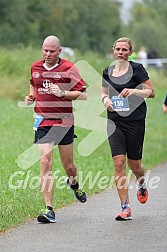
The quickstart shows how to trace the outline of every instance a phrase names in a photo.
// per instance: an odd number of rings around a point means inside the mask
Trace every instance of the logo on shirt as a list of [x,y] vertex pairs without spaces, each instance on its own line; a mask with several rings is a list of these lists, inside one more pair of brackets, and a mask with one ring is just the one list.
[[54,79],[60,79],[62,77],[58,74],[60,73],[56,73],[54,76]]
[[44,80],[43,83],[43,87],[47,89],[50,87],[51,82],[48,80]]
[[46,94],[50,94],[50,90],[49,89],[51,85],[51,84],[50,80],[45,79],[42,84],[43,84],[43,88],[38,88],[38,93],[41,95]]
[[33,78],[39,78],[40,76],[39,72],[33,72],[32,75]]

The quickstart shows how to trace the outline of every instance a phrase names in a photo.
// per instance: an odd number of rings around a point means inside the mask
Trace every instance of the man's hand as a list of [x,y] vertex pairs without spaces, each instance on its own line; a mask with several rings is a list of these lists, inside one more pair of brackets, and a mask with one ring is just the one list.
[[62,91],[59,87],[58,85],[51,83],[50,88],[49,87],[50,93],[51,93],[58,97],[62,97],[62,95],[61,91]]
[[27,106],[32,105],[34,103],[35,99],[35,97],[33,95],[29,94],[29,95],[25,97],[25,102]]

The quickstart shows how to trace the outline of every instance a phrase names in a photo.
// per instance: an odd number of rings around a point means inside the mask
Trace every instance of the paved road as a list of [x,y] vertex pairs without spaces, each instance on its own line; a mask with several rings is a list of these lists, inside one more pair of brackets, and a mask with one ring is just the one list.
[[[133,221],[118,222],[114,220],[115,215],[119,212],[120,208],[116,189],[109,189],[100,193],[89,197],[87,203],[83,204],[77,202],[69,206],[56,211],[57,219],[57,223],[51,224],[41,224],[34,220],[26,224],[10,230],[0,236],[0,252],[19,252],[17,251],[27,252],[33,251],[34,252],[96,252],[126,252],[124,251],[133,252],[139,251],[146,252],[167,252],[167,187],[167,163],[163,163],[151,171],[149,181],[152,181],[152,185],[158,185],[157,189],[149,189],[149,200],[145,205],[141,205],[136,198],[136,188],[130,190],[130,195]],[[134,186],[134,181],[131,181],[131,186]],[[158,184],[157,177],[161,178]]]

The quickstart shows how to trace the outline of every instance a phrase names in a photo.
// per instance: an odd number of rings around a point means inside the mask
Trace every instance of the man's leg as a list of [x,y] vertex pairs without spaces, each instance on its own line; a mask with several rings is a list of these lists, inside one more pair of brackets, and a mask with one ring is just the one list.
[[45,209],[41,210],[37,218],[38,221],[44,223],[52,223],[56,222],[55,211],[54,213],[53,206],[53,198],[54,186],[54,182],[52,176],[52,163],[53,147],[54,147],[53,143],[46,143],[44,144],[38,144],[38,148],[40,156],[40,168],[41,190],[45,203]]
[[40,157],[40,168],[41,190],[46,206],[54,207],[53,206],[53,196],[54,186],[52,178],[52,164],[53,160],[52,156],[53,152],[53,147],[54,147],[53,143],[46,143],[44,144],[38,144],[38,148]]
[[61,161],[63,166],[66,173],[69,178],[69,182],[74,185],[76,184],[77,169],[73,161],[73,143],[66,145],[58,145]]
[[73,190],[74,194],[74,195],[77,199],[79,201],[82,203],[86,202],[86,196],[85,192],[81,191],[83,190],[79,188],[79,184],[76,179],[77,173],[77,169],[73,161],[73,143],[66,145],[60,145],[58,146],[60,154],[60,159],[61,157],[62,164],[66,173],[68,177],[67,181],[67,185]]

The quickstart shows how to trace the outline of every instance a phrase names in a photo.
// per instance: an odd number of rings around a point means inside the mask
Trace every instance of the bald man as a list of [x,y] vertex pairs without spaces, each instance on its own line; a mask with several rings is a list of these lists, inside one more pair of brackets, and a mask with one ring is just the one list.
[[67,60],[59,57],[61,50],[60,41],[58,37],[52,35],[47,37],[46,37],[43,43],[42,48],[43,59],[33,63],[31,66],[30,93],[24,98],[27,105],[35,104],[34,110],[36,114],[34,125],[35,136],[34,143],[38,146],[40,162],[40,184],[41,190],[45,204],[45,209],[41,211],[37,218],[38,221],[45,223],[56,222],[56,219],[53,204],[54,182],[54,177],[52,173],[53,157],[53,149],[56,144],[58,146],[61,162],[67,176],[66,184],[72,189],[77,200],[82,203],[86,202],[86,193],[79,187],[79,183],[77,181],[77,169],[74,163],[73,158],[74,125],[74,119],[72,101],[78,99],[83,100],[87,100],[86,86],[74,64]]

